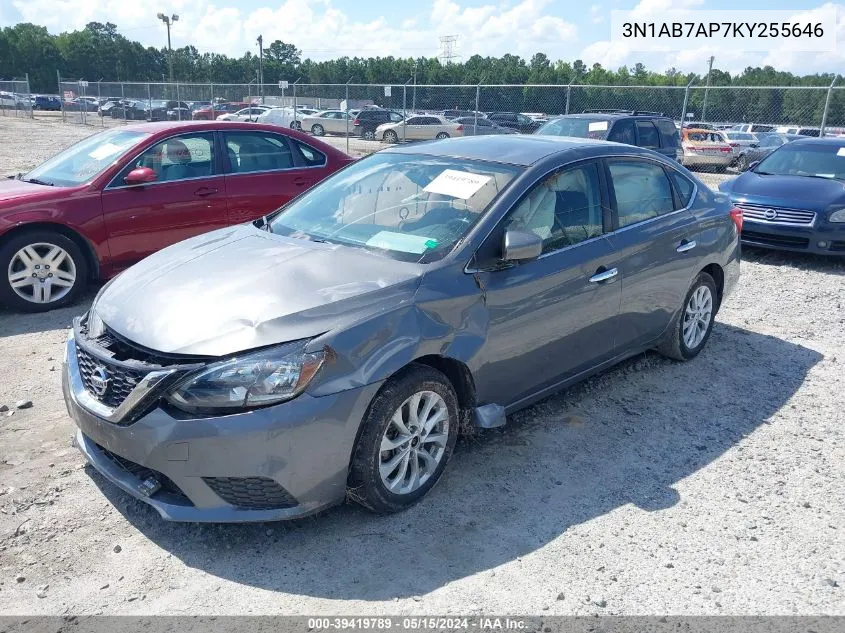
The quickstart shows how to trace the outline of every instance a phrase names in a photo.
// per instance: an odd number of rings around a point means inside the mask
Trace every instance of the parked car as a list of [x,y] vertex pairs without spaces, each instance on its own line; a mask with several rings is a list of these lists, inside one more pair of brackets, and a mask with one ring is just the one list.
[[135,120],[144,121],[147,117],[147,113],[149,102],[145,100],[124,99],[119,103],[108,110],[108,114],[114,119]]
[[770,132],[774,131],[774,126],[761,124],[738,124],[729,128],[733,131],[748,132],[757,133],[766,132]]
[[464,117],[471,117],[486,118],[487,115],[485,113],[481,112],[476,113],[475,111],[467,110],[451,109],[453,110],[445,110],[441,112],[441,115],[448,119],[452,120]]
[[601,139],[647,148],[662,154],[671,159],[680,161],[682,154],[679,132],[671,118],[660,115],[618,111],[564,115],[551,120],[538,129],[535,134]]
[[704,129],[690,129],[684,128],[682,135],[682,144],[683,154],[680,162],[688,169],[706,167],[711,167],[723,171],[734,162],[734,155],[732,147],[724,136],[722,132]]
[[60,97],[53,95],[35,95],[32,105],[33,109],[43,111],[57,111],[61,110],[62,102]]
[[467,116],[454,119],[453,121],[463,126],[463,135],[468,136],[506,134],[514,134],[518,133],[516,130],[498,125],[498,124],[485,118],[477,118],[474,116]]
[[720,128],[713,124],[702,122],[689,121],[684,123],[683,127],[686,128],[702,130],[716,130]]
[[834,138],[811,139],[801,138],[783,144],[738,177],[725,181],[719,186],[743,212],[746,223],[742,228],[742,242],[749,245],[782,250],[845,256],[845,153],[842,149],[842,141]]
[[19,100],[13,93],[5,91],[0,91],[0,108],[7,109],[13,109],[17,108],[19,104]]
[[421,140],[444,139],[452,137],[458,137],[463,135],[463,126],[456,121],[452,121],[440,115],[420,115],[409,117],[401,121],[385,123],[379,126],[375,132],[375,137],[389,143],[395,143],[401,140]]
[[101,103],[98,108],[98,114],[101,116],[110,116],[110,110],[121,103],[122,99],[120,98],[106,98]]
[[169,100],[154,100],[146,102],[145,108],[145,118],[149,121],[165,121],[169,120],[169,112],[174,111],[178,108],[182,111],[191,111],[190,107],[185,101]]
[[193,109],[192,116],[192,120],[213,120],[221,114],[232,113],[248,107],[252,104],[240,102],[221,102]]
[[238,121],[255,122],[261,114],[271,109],[270,107],[258,105],[253,105],[239,110],[235,112],[231,112],[218,115],[215,119],[226,121]]
[[77,97],[63,103],[62,109],[66,111],[75,112],[88,112],[95,113],[98,111],[100,104],[100,100],[94,97],[81,96],[83,97]]
[[491,121],[503,127],[507,127],[515,130],[520,133],[529,134],[533,133],[544,124],[534,120],[522,114],[513,112],[493,112],[487,116]]
[[763,158],[782,145],[797,139],[806,138],[795,134],[765,133],[760,133],[757,137],[758,139],[757,144],[753,147],[748,148],[739,158],[736,162],[735,166],[739,172],[747,170],[752,163],[758,162]]
[[300,129],[300,121],[296,119],[292,108],[286,107],[274,107],[261,113],[257,118],[258,123],[275,125],[284,127],[288,127],[292,129]]
[[166,113],[167,120],[174,121],[188,121],[192,120],[193,108],[189,102],[183,102],[183,105],[169,108]]
[[402,115],[382,108],[365,108],[360,111],[353,121],[353,126],[355,134],[366,140],[372,140],[376,138],[376,128],[385,123],[398,122],[403,120]]
[[304,116],[298,121],[302,130],[310,132],[316,136],[322,136],[325,134],[346,134],[354,131],[353,118],[347,113],[341,110],[325,110],[308,116]]
[[296,131],[238,122],[132,124],[107,130],[83,140],[26,174],[0,181],[0,301],[15,309],[34,312],[55,308],[72,302],[92,279],[107,279],[152,252],[186,238],[221,227],[231,226],[267,214],[353,159],[328,145]]
[[160,251],[123,273],[101,291],[86,315],[75,321],[66,348],[63,387],[69,412],[77,426],[76,444],[97,471],[128,494],[154,507],[166,519],[180,521],[261,521],[301,517],[351,497],[375,512],[396,512],[420,500],[442,476],[463,423],[486,428],[504,425],[507,415],[620,361],[653,348],[677,360],[692,360],[707,344],[717,312],[739,278],[738,212],[676,162],[639,148],[609,143],[510,135],[457,139],[385,150],[357,161],[265,220],[213,232]]

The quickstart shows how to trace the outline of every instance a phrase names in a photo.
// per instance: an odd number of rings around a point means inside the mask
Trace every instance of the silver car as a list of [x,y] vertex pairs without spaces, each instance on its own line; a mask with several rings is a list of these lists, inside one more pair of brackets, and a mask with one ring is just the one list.
[[651,347],[677,360],[692,360],[707,344],[718,308],[738,280],[741,213],[673,160],[644,149],[608,142],[556,137],[505,135],[465,138],[385,149],[346,167],[265,219],[212,232],[166,248],[126,270],[101,290],[87,314],[75,321],[67,343],[63,382],[66,405],[78,428],[76,444],[97,470],[125,492],[153,506],[164,518],[181,521],[261,521],[300,517],[350,498],[379,513],[402,510],[422,498],[443,474],[462,426],[487,428],[505,425],[506,415]]

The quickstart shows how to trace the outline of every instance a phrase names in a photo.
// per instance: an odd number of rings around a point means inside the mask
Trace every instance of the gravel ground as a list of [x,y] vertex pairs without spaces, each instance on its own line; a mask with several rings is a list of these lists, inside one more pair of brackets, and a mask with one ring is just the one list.
[[[747,252],[740,286],[724,305],[707,348],[694,362],[679,364],[648,353],[513,416],[506,427],[461,442],[441,484],[422,503],[400,515],[377,517],[348,504],[311,519],[281,524],[207,526],[164,523],[153,510],[114,489],[87,467],[69,441],[73,427],[65,411],[60,390],[60,361],[70,319],[85,310],[93,295],[69,309],[27,317],[0,310],[0,401],[14,412],[0,415],[0,611],[6,614],[544,614],[845,614],[845,450],[843,426],[845,419],[845,266],[836,260]],[[93,130],[53,123],[0,120],[0,174],[26,168]],[[21,400],[33,401],[32,408],[15,409]]]

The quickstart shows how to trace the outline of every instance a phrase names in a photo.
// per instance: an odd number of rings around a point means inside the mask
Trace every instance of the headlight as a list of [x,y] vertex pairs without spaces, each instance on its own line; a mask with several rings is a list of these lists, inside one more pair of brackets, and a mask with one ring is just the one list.
[[304,352],[305,342],[299,342],[269,349],[213,364],[198,373],[191,375],[171,391],[167,397],[170,402],[181,409],[191,412],[210,409],[241,409],[263,406],[288,400],[300,394],[318,371],[326,356],[324,351],[308,353]]
[[845,222],[845,209],[841,209],[832,213],[828,218],[828,222],[839,223]]

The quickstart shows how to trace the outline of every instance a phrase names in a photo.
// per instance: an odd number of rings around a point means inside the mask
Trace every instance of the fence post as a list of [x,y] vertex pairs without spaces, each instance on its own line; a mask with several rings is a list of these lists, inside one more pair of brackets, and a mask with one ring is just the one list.
[[345,91],[345,98],[347,115],[346,122],[346,153],[349,154],[349,119],[348,115],[349,107],[349,84],[353,78],[351,78],[346,82]]
[[474,122],[473,135],[477,135],[477,126],[478,116],[480,104],[480,83],[476,87],[476,93],[474,113]]
[[824,108],[822,116],[820,128],[820,132],[819,136],[822,137],[825,135],[825,130],[826,124],[829,108],[832,92],[837,79],[835,74],[833,80],[831,83],[827,92]]
[[126,121],[126,109],[125,90],[125,86],[123,82],[121,82],[121,102],[124,124]]
[[406,109],[407,85],[411,80],[410,78],[403,86],[403,137],[402,142],[405,143],[406,141],[406,125],[407,113]]
[[570,104],[571,91],[572,83],[572,78],[567,86],[566,96],[565,109],[564,114],[569,114]]
[[151,86],[149,82],[147,82],[148,100],[148,106],[150,113],[150,120],[152,120],[152,115],[151,94]]
[[684,98],[682,108],[680,123],[680,129],[683,130],[684,124],[686,119],[686,115],[688,104],[689,92],[694,82],[693,78],[687,85],[685,89]]
[[[102,107],[101,98],[101,82],[102,81],[98,80],[97,84],[98,92],[97,90],[98,104],[98,115],[101,114],[100,109]],[[100,116],[101,123],[101,127],[105,127],[105,116]]]
[[213,82],[209,84],[210,88],[210,101],[211,115],[211,119],[214,120],[215,119],[214,112],[214,86]]
[[297,118],[298,114],[297,113],[297,97],[296,90],[297,82],[302,78],[300,77],[295,81],[294,81],[292,89],[294,117],[294,128],[298,127],[296,123],[298,119]]
[[57,73],[57,82],[58,92],[60,100],[61,106],[62,122],[65,123],[66,121],[64,92],[62,89],[60,72],[57,68],[56,75]]
[[179,84],[178,81],[175,85],[176,93],[176,101],[177,119],[181,122],[181,114],[180,99]]
[[33,102],[30,83],[29,74],[25,72],[26,86],[26,90],[29,106],[29,118],[34,118],[33,109],[34,104]]

